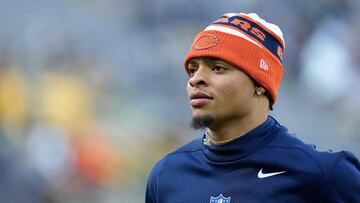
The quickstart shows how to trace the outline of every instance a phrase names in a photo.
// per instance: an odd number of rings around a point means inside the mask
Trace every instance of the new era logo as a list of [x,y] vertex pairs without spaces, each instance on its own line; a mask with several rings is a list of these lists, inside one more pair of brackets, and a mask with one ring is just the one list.
[[266,60],[261,59],[260,62],[260,68],[266,71],[270,69],[269,68],[265,61]]

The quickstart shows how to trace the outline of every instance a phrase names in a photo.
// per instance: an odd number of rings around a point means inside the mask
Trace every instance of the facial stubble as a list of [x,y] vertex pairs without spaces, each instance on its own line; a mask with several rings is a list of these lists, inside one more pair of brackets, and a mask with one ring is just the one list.
[[208,128],[214,121],[214,119],[209,115],[205,115],[207,116],[197,117],[193,117],[191,121],[191,128],[196,129],[194,130],[204,129]]

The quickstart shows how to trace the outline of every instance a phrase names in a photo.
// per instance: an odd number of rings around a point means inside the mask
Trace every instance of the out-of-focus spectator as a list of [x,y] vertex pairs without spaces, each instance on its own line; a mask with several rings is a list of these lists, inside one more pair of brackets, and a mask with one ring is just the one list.
[[0,72],[0,117],[2,128],[11,131],[19,129],[24,128],[28,118],[27,104],[28,100],[26,87],[26,83],[22,75],[15,71],[4,71]]
[[303,90],[312,96],[316,100],[326,104],[332,103],[340,97],[344,96],[347,90],[351,89],[356,77],[356,73],[354,70],[354,66],[349,51],[349,45],[347,41],[350,28],[346,21],[340,18],[332,16],[327,16],[326,18],[320,19],[313,33],[305,45],[302,55],[301,80],[299,84],[304,85]]
[[50,73],[44,77],[46,77],[42,86],[42,90],[39,103],[40,103],[39,109],[40,115],[39,115],[43,122],[49,123],[53,125],[57,125],[62,128],[69,129],[74,125],[78,125],[79,123],[87,121],[91,117],[92,109],[92,98],[88,90],[82,81],[78,76],[73,76],[68,73]]
[[98,128],[93,125],[86,125],[74,130],[71,134],[71,146],[73,155],[74,172],[78,174],[85,184],[97,186],[104,186],[113,184],[117,182],[121,171],[119,171],[119,155],[108,141],[105,136]]

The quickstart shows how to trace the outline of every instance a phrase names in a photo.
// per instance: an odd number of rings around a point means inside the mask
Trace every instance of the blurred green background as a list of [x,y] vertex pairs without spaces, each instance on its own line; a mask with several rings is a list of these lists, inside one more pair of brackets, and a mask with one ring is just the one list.
[[155,162],[167,153],[188,141],[202,135],[202,132],[192,131],[188,125],[191,115],[185,90],[187,79],[183,67],[183,59],[195,35],[223,14],[230,12],[256,12],[263,18],[280,26],[285,36],[286,46],[284,57],[284,76],[274,110],[271,114],[303,140],[316,145],[322,150],[332,149],[336,151],[346,149],[360,156],[360,32],[360,0],[276,0],[272,1],[258,0],[228,1],[202,0],[162,0],[57,0],[47,1],[1,0],[0,8],[0,203],[34,203],[43,202],[66,203],[88,203],[143,202],[147,176]]

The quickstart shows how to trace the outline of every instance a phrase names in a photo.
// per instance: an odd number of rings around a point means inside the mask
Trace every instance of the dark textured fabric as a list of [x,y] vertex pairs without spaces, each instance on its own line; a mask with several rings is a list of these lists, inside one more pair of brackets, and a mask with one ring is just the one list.
[[146,203],[185,203],[189,202],[198,203],[226,202],[230,203],[245,202],[327,202],[360,202],[360,169],[359,162],[350,152],[321,152],[316,150],[313,145],[308,145],[288,133],[287,129],[279,124],[275,119],[269,117],[266,122],[233,142],[222,145],[204,145],[202,139],[197,139],[187,144],[166,156],[155,165],[149,177],[146,193]]

